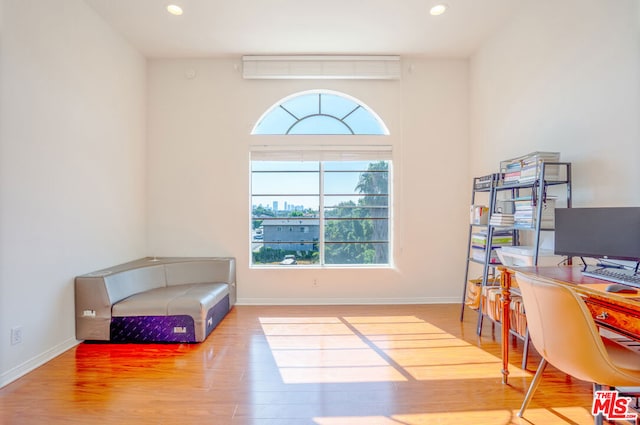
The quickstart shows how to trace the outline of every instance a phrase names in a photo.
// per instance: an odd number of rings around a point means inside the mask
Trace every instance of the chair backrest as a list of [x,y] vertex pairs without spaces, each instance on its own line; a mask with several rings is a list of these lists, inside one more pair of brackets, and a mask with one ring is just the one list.
[[537,279],[518,272],[514,275],[521,290],[530,337],[537,351],[551,364],[562,371],[576,378],[605,385],[619,386],[620,376],[616,367],[611,361],[591,314],[581,297],[574,291],[564,286],[544,280]]

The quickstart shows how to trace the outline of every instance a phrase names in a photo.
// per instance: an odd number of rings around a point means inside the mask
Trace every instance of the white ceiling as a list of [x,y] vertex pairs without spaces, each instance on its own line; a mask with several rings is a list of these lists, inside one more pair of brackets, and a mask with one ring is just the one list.
[[[315,54],[361,54],[416,55],[432,57],[468,57],[521,6],[524,0],[443,0],[450,7],[444,15],[437,17],[430,16],[429,10],[438,0],[174,0],[84,0],[92,7],[113,27],[144,55],[153,58],[197,58],[248,55]],[[165,6],[171,3],[178,4],[184,9],[184,14],[178,17],[168,14]]]

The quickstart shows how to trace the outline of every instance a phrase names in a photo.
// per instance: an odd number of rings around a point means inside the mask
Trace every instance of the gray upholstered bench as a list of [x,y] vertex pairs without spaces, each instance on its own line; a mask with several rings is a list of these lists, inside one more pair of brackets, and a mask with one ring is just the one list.
[[82,340],[125,342],[202,342],[225,316],[236,302],[235,262],[234,258],[179,258],[143,259],[80,276],[75,279],[76,317],[76,338]]

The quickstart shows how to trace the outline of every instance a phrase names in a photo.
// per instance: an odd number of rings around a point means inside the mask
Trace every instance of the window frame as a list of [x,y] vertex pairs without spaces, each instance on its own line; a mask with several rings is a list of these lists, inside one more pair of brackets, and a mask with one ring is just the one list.
[[[267,109],[260,117],[252,129],[250,135],[284,135],[288,136],[305,135],[342,136],[347,135],[388,136],[390,133],[385,123],[375,111],[356,98],[338,91],[315,89],[295,93],[280,100]],[[331,132],[323,133],[319,132],[307,133],[290,133],[294,128],[308,120],[317,118],[321,117],[331,121],[339,122],[341,126],[348,129],[348,132]],[[363,111],[370,120],[374,122],[378,128],[374,131],[364,131],[353,128],[353,124],[346,122],[346,119],[359,110]],[[323,110],[322,103],[322,97],[323,95],[341,99],[354,105],[354,107],[345,114],[334,111],[329,111]],[[287,125],[283,123],[282,130],[276,132],[270,131],[261,131],[260,126],[275,113],[281,113],[294,121]],[[318,94],[318,108],[311,113],[308,111],[296,110],[284,105],[304,97],[313,96]]]
[[[262,114],[251,131],[249,170],[249,202],[250,206],[249,241],[250,268],[339,268],[343,267],[356,268],[394,268],[393,172],[392,148],[389,144],[388,137],[390,133],[385,123],[375,112],[364,103],[352,96],[332,90],[316,89],[298,92],[288,96],[275,103]],[[254,263],[254,243],[259,242],[264,246],[266,230],[263,226],[260,240],[254,239],[257,230],[254,226],[254,185],[253,160],[270,161],[313,161],[319,163],[318,178],[319,182],[317,219],[319,228],[317,238],[319,257],[317,263],[301,265],[283,265],[270,259],[270,263]],[[370,164],[382,160],[386,161],[387,191],[386,243],[386,263],[354,263],[327,264],[325,256],[326,243],[325,238],[326,227],[324,197],[324,170],[320,169],[325,162],[338,161],[365,161]],[[343,108],[351,103],[356,106],[342,118],[346,118],[356,111],[364,112],[364,121],[358,125],[358,130],[342,133],[325,132],[321,129],[314,128],[308,133],[290,132],[302,119],[291,125],[279,124],[277,119],[265,127],[271,130],[281,128],[277,131],[257,131],[265,118],[276,109],[281,116],[287,116],[286,123],[298,117],[280,106],[293,100],[288,105],[294,105],[297,97],[308,96],[318,94],[317,102],[321,106],[323,94],[340,97],[345,101],[334,99],[326,104],[336,104]],[[320,108],[315,115],[326,115],[329,119],[340,120],[340,110],[330,111]],[[283,237],[278,242],[294,244],[295,240]],[[380,253],[360,253],[362,260]],[[314,116],[311,106],[303,102],[299,103]],[[353,187],[352,198],[360,200],[360,196]],[[308,232],[292,232],[301,235],[308,235]],[[310,228],[311,238],[315,236],[314,230]],[[286,229],[288,225],[284,221],[281,228]],[[265,202],[269,209],[273,205],[269,202]],[[367,244],[372,241],[360,241]],[[279,205],[273,208],[280,210]],[[360,218],[364,222],[368,218]]]
[[[273,239],[272,243],[286,245],[318,243],[318,263],[305,264],[255,263],[253,255],[255,241],[253,237],[254,228],[253,222],[261,219],[253,216],[254,208],[253,199],[261,194],[254,194],[253,189],[250,190],[250,251],[250,268],[274,268],[281,269],[296,268],[300,269],[317,268],[394,268],[393,253],[393,164],[392,158],[382,159],[372,157],[368,160],[349,161],[307,160],[303,162],[318,162],[318,206],[317,215],[306,220],[318,220],[318,241],[308,241]],[[386,206],[387,214],[380,219],[386,220],[386,241],[367,240],[363,241],[325,241],[327,222],[342,220],[341,219],[325,217],[326,210],[334,207],[326,205],[325,200],[327,196],[338,196],[338,194],[327,194],[324,190],[324,175],[328,173],[345,171],[336,170],[326,171],[324,165],[328,162],[369,162],[369,164],[385,160],[387,167],[385,171],[375,171],[386,173],[387,179],[386,194],[359,194],[355,192],[351,194],[342,194],[342,196],[348,196],[357,198],[371,196],[382,196],[387,198]],[[345,244],[364,245],[378,243],[386,244],[386,263],[327,263],[326,254],[326,248],[328,244]],[[295,228],[296,224],[281,224],[273,225],[281,229],[281,233],[296,235],[302,234],[306,235],[314,232],[290,232],[290,228]],[[259,243],[263,246],[268,243],[267,237],[268,232],[263,227],[262,238]],[[250,186],[253,187],[254,172],[253,167],[253,160],[250,160]],[[381,218],[363,217],[352,219],[355,221],[373,221]],[[272,221],[283,220],[296,220],[300,217],[275,217]],[[356,173],[371,172],[371,170],[356,170],[351,172]],[[295,196],[295,194],[282,193],[276,195],[285,196]],[[368,207],[355,205],[354,208],[366,209]],[[311,225],[300,223],[296,226],[307,227]],[[280,173],[287,171],[278,168],[275,172]],[[270,162],[260,158],[259,162]],[[274,160],[273,162],[287,162]]]

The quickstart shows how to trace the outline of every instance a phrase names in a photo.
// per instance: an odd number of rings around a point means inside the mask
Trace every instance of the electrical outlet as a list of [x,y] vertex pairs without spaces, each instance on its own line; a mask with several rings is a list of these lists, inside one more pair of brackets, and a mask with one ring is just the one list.
[[312,286],[315,287],[319,286],[319,283],[318,278],[314,278],[312,282]]
[[11,345],[16,345],[22,343],[22,327],[15,327],[11,329]]

